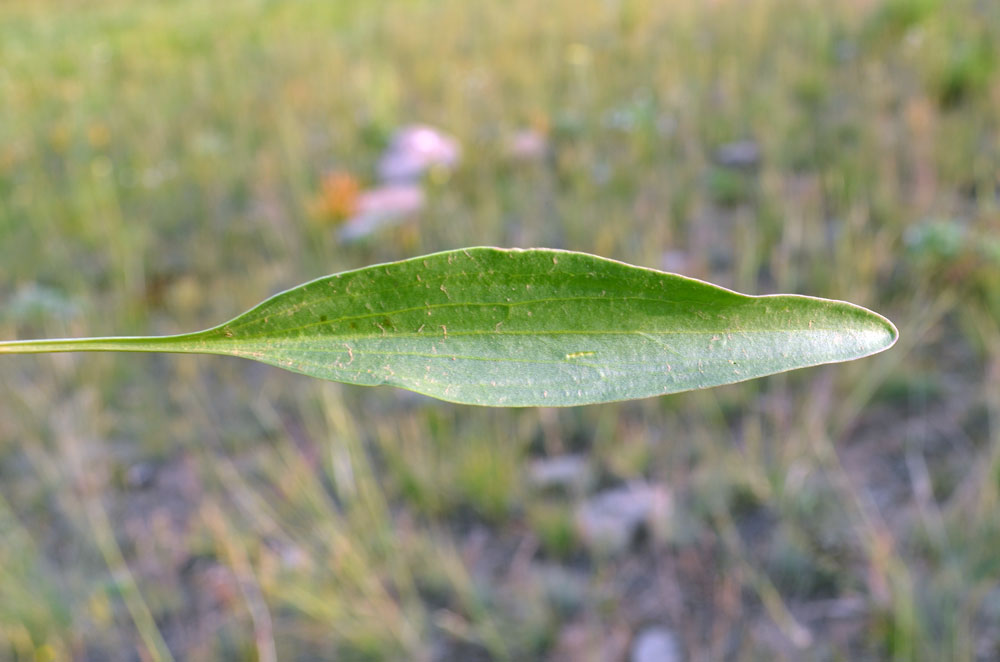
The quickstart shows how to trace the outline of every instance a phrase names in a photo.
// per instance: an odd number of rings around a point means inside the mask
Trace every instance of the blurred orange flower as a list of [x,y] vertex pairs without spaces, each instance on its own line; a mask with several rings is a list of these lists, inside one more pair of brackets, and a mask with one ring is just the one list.
[[87,131],[87,135],[88,141],[92,148],[97,149],[104,149],[110,144],[111,136],[110,129],[104,124],[100,122],[96,122],[89,125]]
[[312,215],[320,220],[328,222],[340,222],[353,216],[357,211],[360,192],[360,185],[356,177],[346,171],[333,171],[325,175],[321,182],[319,194],[314,200],[311,206]]

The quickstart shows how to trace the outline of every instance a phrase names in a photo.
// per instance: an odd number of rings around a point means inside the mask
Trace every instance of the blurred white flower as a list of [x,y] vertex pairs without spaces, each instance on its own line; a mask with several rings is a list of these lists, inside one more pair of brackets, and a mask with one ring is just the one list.
[[345,222],[339,230],[340,240],[349,241],[360,239],[387,225],[393,225],[422,209],[427,201],[423,188],[416,184],[400,183],[402,184],[390,184],[363,191],[359,194],[356,204],[356,214]]
[[549,143],[546,135],[538,130],[528,128],[520,130],[511,135],[507,143],[506,150],[510,157],[519,161],[537,161],[545,157],[549,149]]
[[378,163],[378,175],[383,182],[401,182],[419,179],[431,168],[453,169],[458,163],[461,156],[461,149],[457,140],[431,127],[423,125],[412,125],[401,129],[395,134],[390,145]]

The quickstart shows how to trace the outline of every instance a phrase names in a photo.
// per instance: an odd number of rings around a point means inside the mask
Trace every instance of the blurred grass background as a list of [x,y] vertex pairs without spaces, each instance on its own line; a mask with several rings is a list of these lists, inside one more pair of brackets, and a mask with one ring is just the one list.
[[[200,329],[231,317],[279,290],[334,271],[470,244],[563,247],[685,273],[750,293],[795,292],[852,300],[892,317],[902,333],[898,346],[877,358],[671,397],[566,410],[490,410],[446,405],[392,390],[340,387],[242,361],[214,357],[79,355],[4,357],[0,369],[0,660],[641,660],[641,634],[655,627],[681,660],[992,660],[1000,654],[1000,4],[981,0],[770,0],[346,1],[42,1],[0,3],[0,338],[168,333]],[[399,126],[425,121],[457,137],[465,150],[459,168],[429,177],[427,206],[414,218],[351,243],[340,241],[335,221],[314,212],[327,172],[350,172],[367,186],[379,156]],[[597,541],[585,517],[610,493],[655,496],[617,545]],[[539,159],[515,160],[506,145],[525,130],[545,143]]]

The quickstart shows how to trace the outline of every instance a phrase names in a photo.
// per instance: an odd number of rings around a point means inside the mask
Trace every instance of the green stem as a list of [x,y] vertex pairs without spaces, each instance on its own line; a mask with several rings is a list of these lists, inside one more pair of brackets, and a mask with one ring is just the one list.
[[185,334],[181,335],[163,336],[107,337],[0,341],[0,354],[16,354],[62,352],[108,351],[121,352],[163,352],[186,353],[213,353],[209,346],[199,334]]

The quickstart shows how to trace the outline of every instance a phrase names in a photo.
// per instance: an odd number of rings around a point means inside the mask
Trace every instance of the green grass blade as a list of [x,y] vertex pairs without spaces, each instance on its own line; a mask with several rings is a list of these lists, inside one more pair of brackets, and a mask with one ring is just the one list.
[[453,402],[493,406],[568,406],[646,397],[736,382],[792,369],[859,358],[887,349],[898,338],[896,329],[886,318],[853,304],[796,295],[747,296],[700,281],[580,253],[545,249],[470,248],[369,267],[318,279],[274,296],[230,322],[202,332],[172,337],[38,341],[0,344],[0,351],[48,351],[107,350],[209,353],[241,356],[319,378],[361,385],[392,385]]

